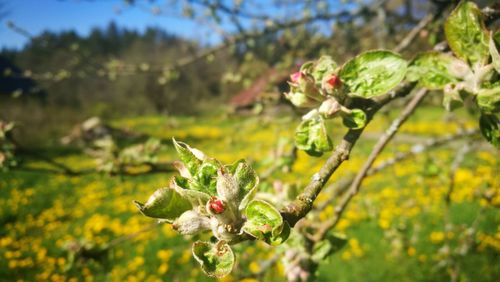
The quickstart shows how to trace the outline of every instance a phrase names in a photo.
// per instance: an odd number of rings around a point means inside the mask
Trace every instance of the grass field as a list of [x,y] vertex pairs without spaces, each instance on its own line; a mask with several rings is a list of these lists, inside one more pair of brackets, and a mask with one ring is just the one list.
[[[133,176],[110,176],[99,173],[72,176],[17,170],[0,173],[0,281],[208,281],[190,254],[192,238],[184,238],[176,234],[169,225],[156,225],[152,219],[141,216],[132,203],[133,199],[143,201],[157,188],[167,185],[172,173],[141,174]],[[494,281],[500,277],[500,186],[498,152],[485,143],[468,153],[456,173],[456,184],[451,200],[449,225],[446,229],[444,197],[448,189],[448,171],[455,153],[462,143],[455,143],[421,154],[383,170],[367,179],[335,230],[344,233],[349,237],[348,245],[319,267],[319,281],[450,281],[445,265],[450,261],[449,251],[463,245],[464,235],[471,226],[475,226],[472,245],[463,255],[453,255],[452,260],[459,268],[459,281]],[[298,120],[286,117],[151,117],[130,118],[112,121],[113,126],[161,138],[164,146],[159,155],[159,160],[168,161],[176,158],[170,141],[171,137],[186,142],[227,164],[244,157],[252,162],[258,173],[267,172],[274,162],[272,152],[279,140],[290,140]],[[393,153],[408,151],[415,142],[456,132],[459,128],[457,123],[446,121],[442,109],[426,108],[418,111],[401,130],[403,137],[393,141],[380,157],[380,161],[391,157]],[[236,270],[223,281],[236,281],[240,276],[261,271],[259,262],[272,257],[275,249],[253,242],[238,245],[235,250],[239,263]],[[272,190],[272,182],[276,179],[302,187],[322,164],[325,158],[312,158],[300,152],[290,174],[277,171],[260,184],[261,191]],[[334,176],[330,183],[356,172],[379,135],[388,125],[391,117],[381,117],[368,126],[365,139],[359,141],[351,157]],[[93,159],[77,150],[53,147],[43,153],[72,168],[86,169],[95,167]],[[282,265],[279,261],[263,278],[268,281],[283,281]],[[49,167],[43,161],[26,160],[23,165],[34,170]],[[463,113],[458,117],[466,128],[475,128],[478,124]],[[316,216],[323,219],[333,216],[333,206],[329,206]],[[332,123],[330,128],[337,141],[342,133],[340,125]],[[328,199],[328,188],[319,198],[318,203]],[[86,245],[86,253],[70,252]],[[490,202],[480,197],[485,193],[492,196]]]

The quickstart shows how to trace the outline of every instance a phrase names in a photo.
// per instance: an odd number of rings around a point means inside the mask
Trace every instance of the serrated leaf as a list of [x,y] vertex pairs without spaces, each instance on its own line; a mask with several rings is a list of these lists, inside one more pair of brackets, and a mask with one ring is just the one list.
[[331,255],[343,248],[347,242],[346,236],[341,234],[335,233],[331,233],[333,234],[328,234],[324,240],[318,242],[314,245],[313,250],[312,260],[318,263],[323,261]]
[[466,63],[450,55],[437,52],[427,52],[417,56],[411,63],[408,69],[407,75],[407,79],[411,81],[418,81],[420,86],[433,90],[434,89],[443,89],[448,84],[457,82],[465,77],[470,71],[470,69]]
[[500,85],[495,86],[497,87],[489,88],[484,88],[480,89],[477,95],[477,103],[480,108],[481,108],[482,112],[489,113],[494,113],[500,111]]
[[192,148],[188,145],[187,144],[182,142],[178,142],[174,139],[173,138],[173,143],[176,150],[181,160],[192,176],[193,175],[198,171],[198,169],[202,162],[202,160],[198,158],[197,157],[194,153]]
[[475,3],[467,1],[462,1],[457,6],[445,22],[445,34],[450,47],[457,57],[458,57],[473,64],[479,62],[483,64],[487,62],[488,58],[488,34],[484,26],[483,17],[481,12]]
[[500,55],[494,40],[492,34],[490,35],[489,44],[489,51],[492,58],[492,63],[497,73],[500,73]]
[[346,85],[349,90],[349,96],[358,96],[364,98],[370,98],[385,94],[401,82],[405,76],[407,68],[407,63],[399,54],[389,51],[368,51],[357,56],[346,63],[340,71],[339,75],[342,82]]
[[228,244],[220,242],[214,244],[207,242],[198,241],[193,244],[192,251],[194,257],[200,264],[204,273],[211,277],[220,278],[227,276],[232,270],[234,265],[235,257],[233,252]]
[[314,118],[303,120],[300,124],[296,130],[295,135],[295,144],[298,149],[303,150],[307,153],[312,156],[321,156],[325,152],[331,151],[333,147],[331,140],[327,133],[324,119],[321,117],[314,117]]
[[347,127],[353,129],[359,129],[363,128],[366,124],[366,119],[367,121],[366,115],[363,110],[357,109],[352,109],[350,113],[341,112],[343,113],[341,113],[343,121],[343,124]]
[[264,241],[270,244],[277,244],[282,242],[287,239],[280,236],[285,230],[284,236],[288,237],[289,232],[284,229],[284,224],[282,216],[276,208],[267,202],[260,200],[252,200],[247,206],[244,213],[247,219],[242,228],[243,231],[256,238]]
[[495,147],[499,149],[500,149],[500,120],[496,115],[490,114],[483,114],[480,116],[479,123],[480,129],[482,134],[485,139]]
[[191,209],[192,207],[189,201],[185,199],[178,193],[174,189],[170,188],[160,188],[153,193],[150,197],[145,204],[143,204],[137,201],[134,201],[135,204],[144,215],[150,217],[164,219],[171,222],[181,215],[184,212]]

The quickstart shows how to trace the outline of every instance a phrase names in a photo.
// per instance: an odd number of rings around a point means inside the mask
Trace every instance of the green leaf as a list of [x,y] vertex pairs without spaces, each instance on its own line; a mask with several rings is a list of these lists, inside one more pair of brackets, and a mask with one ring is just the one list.
[[488,113],[492,113],[500,111],[500,85],[498,85],[492,88],[484,88],[480,89],[477,95],[477,103],[483,112]]
[[221,241],[215,244],[207,242],[198,241],[193,244],[192,251],[194,257],[200,264],[202,268],[203,272],[209,276],[217,278],[221,278],[229,274],[232,270],[234,265],[235,259],[234,254],[229,245]]
[[213,196],[216,195],[217,175],[217,170],[222,166],[214,159],[207,159],[200,164],[197,169],[195,173],[193,173],[193,178],[192,180],[193,184],[193,188],[195,189]]
[[331,255],[343,248],[347,242],[345,235],[336,233],[331,233],[333,234],[328,234],[324,240],[318,242],[314,245],[313,250],[312,260],[318,263],[322,262]]
[[499,118],[495,115],[489,114],[483,114],[480,116],[479,123],[480,129],[482,134],[485,139],[495,147],[499,149],[500,149],[500,122]]
[[189,201],[193,207],[201,206],[205,206],[208,201],[209,201],[211,197],[209,194],[196,190],[190,189],[188,185],[188,180],[179,176],[175,176],[172,180],[170,187],[174,189],[178,193],[185,199]]
[[273,246],[277,246],[280,245],[286,241],[290,235],[291,231],[291,227],[289,226],[288,222],[284,221],[282,230],[279,235],[271,237],[268,243]]
[[244,160],[239,160],[232,174],[236,181],[238,185],[239,189],[239,201],[241,201],[251,190],[257,186],[259,179],[256,173],[250,165]]
[[298,149],[303,150],[307,153],[312,156],[321,156],[325,152],[331,151],[333,147],[331,140],[327,133],[324,119],[321,117],[314,117],[314,118],[303,120],[300,124],[296,130],[295,135],[295,143]]
[[492,63],[497,73],[500,73],[500,55],[496,45],[493,38],[492,34],[490,35],[489,46],[489,51],[492,58]]
[[350,113],[341,112],[341,113],[343,120],[343,124],[347,127],[353,129],[359,129],[363,128],[366,124],[367,118],[366,119],[366,115],[363,110],[357,109],[351,109]]
[[178,193],[174,189],[170,188],[160,188],[153,193],[150,197],[145,204],[143,204],[137,201],[134,201],[135,204],[144,215],[150,217],[164,219],[171,222],[181,215],[184,212],[191,209],[192,207],[189,201],[185,199]]
[[457,59],[450,55],[438,52],[427,52],[417,56],[411,63],[408,69],[407,75],[407,79],[411,81],[418,81],[420,86],[430,89],[443,89],[448,84],[457,82],[470,72],[470,69],[467,64],[462,61]]
[[242,228],[243,231],[256,238],[264,241],[270,244],[278,244],[283,242],[288,237],[290,230],[287,231],[281,215],[275,207],[265,201],[259,200],[252,200],[247,206],[244,213],[247,219]]
[[372,98],[386,93],[400,83],[405,76],[407,68],[407,63],[399,54],[389,51],[369,51],[361,54],[347,62],[340,71],[339,75],[342,82],[348,87],[350,96],[358,96],[364,98]]
[[188,145],[182,142],[178,142],[174,139],[173,138],[173,143],[176,150],[181,160],[184,164],[192,176],[193,175],[197,172],[197,171],[202,162],[202,160],[197,157],[194,153],[192,148]]
[[450,47],[457,57],[474,64],[479,61],[482,64],[486,63],[488,59],[488,34],[485,28],[481,12],[475,3],[467,1],[461,1],[446,21],[444,29],[447,40]]

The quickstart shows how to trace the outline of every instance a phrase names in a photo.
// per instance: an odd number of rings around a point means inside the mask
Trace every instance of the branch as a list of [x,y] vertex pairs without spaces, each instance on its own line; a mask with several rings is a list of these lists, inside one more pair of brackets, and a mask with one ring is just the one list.
[[[391,158],[383,161],[378,165],[369,169],[366,176],[371,176],[401,161],[408,159],[426,151],[431,150],[462,138],[475,135],[479,133],[479,129],[471,129],[462,131],[455,134],[437,138],[433,138],[419,144],[413,145],[411,149],[407,152],[397,154]],[[347,190],[354,179],[354,176],[343,178],[336,183],[336,187],[331,198],[328,200],[320,204],[315,210],[321,211],[331,204],[336,197],[343,194]]]
[[401,126],[412,114],[428,92],[426,89],[421,89],[416,94],[402,112],[399,117],[394,120],[391,125],[374,147],[367,160],[364,164],[362,168],[356,176],[350,187],[339,205],[335,209],[335,214],[333,219],[325,224],[318,230],[316,238],[317,239],[323,238],[325,233],[337,224],[346,208],[354,196],[359,192],[361,184],[375,160],[393,137]]
[[[283,208],[281,212],[283,217],[289,224],[292,227],[312,209],[313,203],[316,198],[330,177],[343,162],[348,159],[351,151],[353,147],[363,132],[364,128],[355,130],[351,129],[345,134],[342,141],[335,149],[332,154],[322,167],[318,173],[314,174],[309,184],[305,187],[303,192],[291,203],[287,206]],[[416,83],[403,83],[396,89],[383,96],[371,100],[359,101],[364,104],[364,108],[367,115],[367,124],[371,121],[375,113],[386,104],[397,98],[407,96],[415,87]]]

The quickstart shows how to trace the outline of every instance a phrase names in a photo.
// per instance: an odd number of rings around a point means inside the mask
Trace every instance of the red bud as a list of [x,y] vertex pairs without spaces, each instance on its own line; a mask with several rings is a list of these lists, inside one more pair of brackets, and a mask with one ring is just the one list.
[[209,204],[210,208],[210,210],[216,214],[220,214],[224,212],[225,210],[225,205],[223,201],[214,197],[214,198],[211,199]]
[[340,79],[337,76],[333,75],[331,77],[327,79],[327,83],[332,87],[334,88],[335,87],[340,85],[341,83]]

